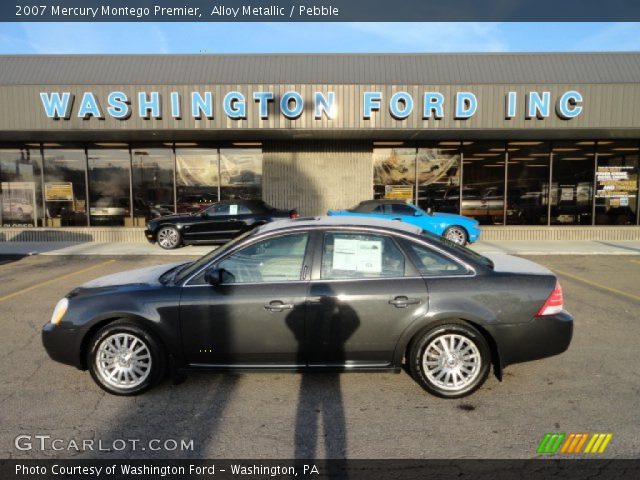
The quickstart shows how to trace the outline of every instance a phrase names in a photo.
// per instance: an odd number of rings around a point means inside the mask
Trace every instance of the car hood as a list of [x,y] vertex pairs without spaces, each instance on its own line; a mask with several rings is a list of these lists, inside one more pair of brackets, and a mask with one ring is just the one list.
[[482,254],[493,262],[494,270],[496,272],[529,274],[550,275],[554,275],[550,270],[543,266],[529,260],[514,256],[505,254]]
[[175,262],[177,263],[166,264],[125,271],[101,277],[93,280],[81,285],[80,289],[85,289],[131,285],[160,285],[159,278],[162,274],[175,267],[186,262]]

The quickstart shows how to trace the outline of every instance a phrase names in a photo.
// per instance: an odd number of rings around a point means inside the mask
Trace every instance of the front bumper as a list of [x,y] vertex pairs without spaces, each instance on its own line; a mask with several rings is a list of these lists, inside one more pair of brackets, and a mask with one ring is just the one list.
[[479,238],[481,233],[480,229],[476,227],[472,227],[468,229],[468,243],[472,243],[476,242]]
[[156,243],[156,235],[154,231],[147,229],[145,229],[144,233],[146,238],[148,241],[148,242],[153,244]]
[[45,324],[42,330],[42,341],[45,349],[52,360],[77,367],[78,368],[83,368],[83,364],[81,356],[83,332],[79,331],[78,329],[68,328],[50,323]]
[[566,311],[557,314],[539,317],[534,317],[531,321],[523,323],[496,325],[493,332],[493,336],[497,346],[502,367],[512,364],[535,360],[556,355],[566,351],[570,344],[573,333],[573,317]]

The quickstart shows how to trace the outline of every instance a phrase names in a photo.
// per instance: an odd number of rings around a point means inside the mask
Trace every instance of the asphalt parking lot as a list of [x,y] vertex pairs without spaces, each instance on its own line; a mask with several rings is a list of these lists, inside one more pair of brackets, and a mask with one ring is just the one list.
[[[546,432],[611,432],[614,436],[603,457],[638,457],[640,450],[640,372],[637,365],[640,334],[640,256],[565,256],[530,257],[557,272],[565,292],[565,306],[576,318],[574,340],[568,352],[553,358],[509,367],[501,384],[492,375],[482,389],[467,399],[448,401],[429,396],[405,374],[283,374],[263,373],[232,375],[194,374],[179,386],[167,381],[141,397],[126,398],[107,395],[94,384],[88,373],[50,361],[41,345],[40,332],[57,300],[75,286],[101,275],[176,260],[181,257],[84,257],[46,256],[0,257],[0,379],[0,458],[80,457],[119,458],[132,457],[277,458],[304,457],[395,458],[530,458]],[[102,439],[102,449],[110,447],[115,439],[140,439],[139,450],[109,451],[66,449],[20,451],[13,444],[20,434],[69,440]],[[193,439],[193,450],[151,451],[145,447],[151,439],[172,440]]]

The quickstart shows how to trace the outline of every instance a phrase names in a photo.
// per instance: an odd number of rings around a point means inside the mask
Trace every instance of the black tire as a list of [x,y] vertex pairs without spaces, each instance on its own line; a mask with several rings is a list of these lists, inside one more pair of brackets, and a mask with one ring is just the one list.
[[[166,369],[166,354],[161,344],[154,336],[144,329],[125,320],[117,320],[101,328],[90,341],[87,351],[86,363],[93,379],[103,390],[115,395],[127,396],[140,394],[157,384],[164,376]],[[100,357],[105,358],[103,345],[121,338],[134,338],[140,343],[131,343],[135,350],[144,345],[149,355],[148,368],[141,367],[145,371],[144,379],[137,383],[127,386],[117,386],[115,379],[109,381],[106,376],[104,364],[100,362]],[[145,349],[141,353],[145,355]]]
[[[425,332],[418,335],[412,343],[408,357],[409,370],[415,381],[431,394],[443,398],[453,399],[468,396],[481,387],[486,380],[491,366],[491,354],[489,346],[483,335],[477,330],[471,326],[462,322],[439,325]],[[443,385],[449,374],[445,372],[443,380],[435,381],[438,375],[449,368],[456,368],[457,366],[442,365],[438,362],[446,362],[446,359],[437,359],[432,356],[434,346],[442,346],[439,341],[451,338],[464,338],[466,343],[461,340],[456,344],[458,347],[473,344],[479,360],[477,367],[466,367],[472,370],[463,372],[470,377],[468,382],[459,387]],[[439,363],[434,370],[426,371],[422,360]],[[429,355],[424,354],[429,347]],[[464,360],[455,358],[455,361]],[[440,370],[435,370],[439,366]]]
[[442,236],[457,244],[465,246],[468,242],[468,233],[464,227],[457,225],[452,225],[443,232]]
[[164,225],[159,228],[156,235],[156,240],[159,246],[164,249],[169,250],[177,248],[183,243],[181,234],[176,228],[172,226]]

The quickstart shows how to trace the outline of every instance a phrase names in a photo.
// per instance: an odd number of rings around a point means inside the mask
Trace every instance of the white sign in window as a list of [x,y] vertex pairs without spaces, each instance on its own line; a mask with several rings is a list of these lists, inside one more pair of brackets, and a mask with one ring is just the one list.
[[378,241],[351,239],[345,239],[335,238],[332,270],[342,270],[372,273],[381,273],[382,269],[382,242]]
[[229,215],[237,215],[238,213],[238,206],[237,204],[233,204],[231,205],[230,206]]

